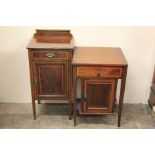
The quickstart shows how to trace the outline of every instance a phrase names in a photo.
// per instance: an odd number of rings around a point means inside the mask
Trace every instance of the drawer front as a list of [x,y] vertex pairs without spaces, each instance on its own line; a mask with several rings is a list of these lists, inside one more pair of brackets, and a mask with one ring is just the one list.
[[41,58],[56,59],[70,59],[70,54],[71,52],[70,51],[56,50],[51,50],[47,51],[33,51],[33,58]]
[[120,67],[77,67],[77,76],[84,77],[117,77],[117,78],[121,77],[122,72],[122,68]]

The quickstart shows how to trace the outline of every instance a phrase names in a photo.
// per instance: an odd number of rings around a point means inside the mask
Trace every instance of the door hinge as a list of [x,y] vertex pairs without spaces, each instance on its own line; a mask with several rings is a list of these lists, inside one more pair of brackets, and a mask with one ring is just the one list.
[[36,87],[37,83],[37,79],[34,75],[33,80],[33,85],[35,85]]
[[84,97],[85,100],[87,97],[87,93],[85,91],[83,95]]

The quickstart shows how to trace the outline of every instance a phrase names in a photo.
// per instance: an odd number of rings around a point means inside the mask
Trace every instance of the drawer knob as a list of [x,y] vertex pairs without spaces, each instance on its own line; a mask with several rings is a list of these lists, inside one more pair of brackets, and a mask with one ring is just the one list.
[[46,53],[45,55],[46,57],[51,58],[55,57],[55,54],[51,53]]

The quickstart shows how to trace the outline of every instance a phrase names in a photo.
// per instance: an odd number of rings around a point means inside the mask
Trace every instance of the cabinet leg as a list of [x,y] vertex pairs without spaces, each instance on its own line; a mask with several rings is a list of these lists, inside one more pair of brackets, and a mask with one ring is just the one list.
[[121,117],[121,112],[119,112],[118,115],[118,127],[120,127]]
[[74,126],[76,126],[76,103],[74,103]]
[[74,126],[76,126],[76,112],[77,106],[76,108],[77,104],[76,106],[77,91],[77,80],[76,73],[77,75],[76,71],[77,73],[77,69],[74,65],[73,70],[73,93],[72,97],[73,105],[74,119]]
[[73,105],[71,101],[69,103],[69,120],[71,120],[73,115]]
[[36,119],[36,109],[35,100],[32,100],[33,115],[34,119],[35,121]]
[[120,127],[121,121],[121,117],[123,105],[123,102],[125,90],[126,79],[127,71],[127,67],[124,71],[124,76],[121,81],[120,95],[119,99],[118,112],[118,127]]
[[76,126],[76,117],[74,117],[74,126]]

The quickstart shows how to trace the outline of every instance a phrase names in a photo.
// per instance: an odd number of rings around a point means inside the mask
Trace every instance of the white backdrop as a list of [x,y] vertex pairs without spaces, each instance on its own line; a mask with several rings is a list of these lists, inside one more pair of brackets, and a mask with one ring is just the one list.
[[[71,29],[75,39],[75,46],[96,46],[121,47],[127,60],[129,65],[128,72],[126,88],[125,99],[125,103],[145,103],[146,105],[149,95],[149,89],[152,77],[153,69],[155,61],[155,27],[62,27],[65,29]],[[27,52],[26,47],[36,28],[41,28],[56,29],[61,27],[0,27],[0,102],[31,103],[31,97],[29,77],[29,70]]]

